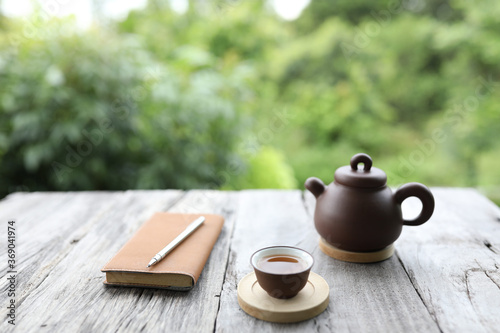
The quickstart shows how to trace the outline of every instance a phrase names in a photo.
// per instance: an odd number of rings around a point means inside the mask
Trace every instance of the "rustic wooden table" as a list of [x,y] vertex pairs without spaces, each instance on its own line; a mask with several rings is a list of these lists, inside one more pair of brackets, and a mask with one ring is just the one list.
[[[391,259],[375,264],[356,264],[337,261],[326,256],[318,248],[318,236],[313,226],[314,196],[302,191],[252,190],[237,192],[164,190],[160,191],[44,193],[15,193],[0,201],[1,241],[1,331],[36,332],[131,332],[144,330],[150,332],[260,332],[264,331],[337,332],[498,332],[500,328],[500,209],[474,190],[433,188],[437,208],[430,221],[420,227],[404,227],[402,235],[396,243],[396,253]],[[109,287],[103,286],[104,274],[99,270],[155,211],[188,212],[211,212],[224,215],[227,221],[195,288],[190,293],[151,289]],[[295,324],[275,324],[257,320],[243,312],[238,306],[236,289],[238,281],[251,271],[249,257],[257,249],[273,244],[294,245],[310,251],[317,260],[312,270],[325,278],[330,287],[330,303],[326,311],[313,319]],[[15,221],[16,252],[15,327],[7,323],[10,303],[7,258],[7,221]],[[409,202],[405,210],[415,214],[419,208],[415,202]]]

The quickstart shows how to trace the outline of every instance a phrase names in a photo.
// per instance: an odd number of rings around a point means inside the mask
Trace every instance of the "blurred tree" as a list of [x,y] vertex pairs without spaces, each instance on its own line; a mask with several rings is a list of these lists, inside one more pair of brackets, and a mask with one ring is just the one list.
[[377,1],[355,0],[311,0],[311,2],[297,21],[297,29],[303,33],[309,33],[315,30],[328,20],[333,17],[339,18],[356,26],[366,20],[374,20],[380,23],[392,20],[392,18],[403,13],[435,18],[441,21],[457,21],[463,19],[463,13],[453,0],[381,0]]
[[269,146],[261,146],[257,153],[249,156],[249,162],[248,169],[243,173],[229,180],[223,188],[232,190],[239,189],[279,188],[284,189],[291,189],[298,188],[293,169],[288,164],[285,157],[281,151]]
[[[277,51],[271,59],[268,71],[271,79],[281,83],[281,98],[292,104],[296,114],[296,122],[306,133],[309,143],[327,144],[342,141],[348,142],[362,150],[370,151],[374,154],[385,153],[395,153],[404,148],[387,135],[388,130],[398,137],[408,131],[407,139],[412,136],[411,132],[423,128],[429,116],[442,110],[446,94],[446,83],[439,79],[442,60],[437,52],[433,51],[433,33],[436,27],[426,19],[405,17],[392,22],[394,29],[381,29],[376,37],[366,36],[368,45],[359,47],[354,55],[345,54],[343,47],[348,44],[356,48],[357,32],[338,19],[330,19],[314,32]],[[408,29],[415,26],[420,29]]]
[[[266,126],[269,117],[273,114],[270,109],[276,107],[273,99],[277,83],[262,81],[262,68],[265,64],[264,60],[269,51],[286,43],[290,31],[282,28],[274,13],[266,5],[266,1],[214,1],[191,1],[187,12],[180,16],[164,3],[155,1],[149,3],[145,9],[131,12],[127,18],[118,25],[121,32],[138,36],[157,58],[169,63],[172,67],[192,76],[201,71],[213,73],[200,82],[200,87],[210,92],[210,85],[218,86],[217,73],[222,73],[232,82],[237,83],[239,77],[244,77],[246,85],[238,84],[234,87],[241,97],[238,110],[245,115],[249,127],[256,132],[260,126]],[[219,180],[228,179],[219,184],[231,189],[272,187],[289,188],[295,182],[290,179],[290,171],[279,151],[265,146],[271,142],[258,142],[256,147],[250,153],[243,151],[238,152],[249,162],[248,168],[242,166],[235,172],[227,169],[228,177],[219,175]],[[285,172],[271,182],[264,181],[265,177],[256,174],[268,172],[277,175],[277,169]],[[225,97],[231,101],[234,97],[231,91]],[[262,168],[263,164],[256,161],[265,161],[266,168]],[[246,135],[241,135],[241,140],[247,140]]]
[[[178,60],[177,48],[187,45],[199,48],[207,52],[213,56],[212,63],[206,64],[223,71],[232,69],[242,61],[250,61],[255,62],[261,60],[266,53],[268,49],[276,47],[285,33],[279,26],[276,15],[266,8],[266,0],[248,1],[231,1],[209,0],[205,1],[190,1],[187,13],[179,15],[163,2],[151,1],[145,9],[130,12],[126,20],[118,24],[121,32],[133,34],[144,40],[145,45],[160,59],[165,61]],[[258,24],[255,23],[258,16]]]
[[[366,151],[379,160],[387,159],[390,173],[396,174],[402,168],[397,155],[404,159],[414,152],[421,153],[419,144],[433,135],[432,130],[448,130],[445,143],[435,142],[434,147],[441,144],[450,151],[447,161],[437,157],[438,146],[424,156],[425,163],[430,165],[428,169],[418,165],[411,167],[432,173],[437,163],[450,163],[444,169],[458,164],[465,172],[454,178],[418,173],[419,177],[457,184],[480,184],[478,175],[486,170],[478,170],[477,156],[492,149],[497,149],[493,133],[498,130],[499,121],[494,121],[498,115],[490,106],[499,101],[497,94],[487,93],[471,114],[462,121],[450,121],[449,110],[453,110],[455,104],[463,104],[469,95],[474,96],[478,76],[486,80],[492,76],[499,78],[499,50],[492,41],[498,38],[498,5],[492,1],[479,5],[464,1],[403,1],[399,2],[329,1],[313,0],[298,20],[296,26],[301,37],[289,41],[285,46],[275,50],[269,58],[266,70],[269,80],[279,82],[279,102],[289,106],[294,114],[295,140],[281,140],[300,181],[326,159],[337,165],[342,165],[355,151]],[[324,156],[329,153],[335,156],[347,151],[347,156],[333,158]],[[324,174],[331,178],[329,170],[325,169]]]
[[7,34],[0,35],[3,40],[0,52],[0,161],[0,176],[7,184],[1,191],[16,189],[20,185],[31,190],[93,190],[139,188],[185,188],[219,186],[216,173],[225,169],[228,163],[240,160],[234,152],[245,127],[237,107],[243,103],[245,91],[244,71],[237,71],[228,77],[214,71],[200,61],[210,61],[211,55],[199,49],[184,49],[181,61],[191,69],[186,73],[184,69],[162,65],[132,36],[119,38],[108,31],[93,30],[82,33],[73,31],[71,22],[54,21],[57,30],[45,25],[46,31],[26,39],[22,33],[23,25],[14,21],[9,28],[9,36],[23,36],[14,51],[7,41]]
[[304,32],[308,33],[315,30],[332,17],[336,17],[344,19],[346,21],[357,24],[364,19],[371,16],[373,12],[378,12],[387,9],[390,5],[394,5],[394,1],[387,0],[377,1],[351,0],[311,0],[310,4],[305,9],[297,22],[298,29]]
[[[493,0],[476,3],[463,0],[337,1],[313,0],[297,21],[284,21],[271,10],[266,0],[248,1],[192,0],[186,14],[179,14],[171,9],[168,2],[151,0],[144,10],[132,11],[126,19],[105,30],[95,27],[89,31],[75,33],[67,24],[62,30],[57,22],[39,28],[8,23],[0,34],[0,175],[11,185],[24,185],[32,189],[97,189],[191,187],[294,187],[291,177],[295,174],[299,185],[311,174],[331,181],[336,166],[345,165],[353,154],[360,151],[368,152],[398,183],[413,180],[433,185],[484,185],[500,178],[500,173],[487,160],[498,153],[500,68],[499,24],[500,4]],[[246,150],[240,148],[252,140],[257,142]],[[86,141],[91,143],[92,152],[86,155]],[[433,137],[436,132],[443,134],[439,141]]]
[[477,186],[480,182],[480,174],[493,172],[490,170],[479,170],[479,162],[482,155],[500,148],[498,137],[500,130],[500,112],[498,108],[500,97],[500,47],[491,41],[500,38],[500,22],[496,19],[500,13],[500,4],[496,2],[480,4],[472,4],[466,1],[461,1],[456,4],[465,12],[464,20],[448,26],[446,31],[442,30],[438,31],[435,45],[441,52],[447,55],[447,60],[442,73],[453,83],[449,86],[447,106],[442,123],[450,138],[450,151],[454,158],[454,163],[463,167],[466,177],[466,186]]

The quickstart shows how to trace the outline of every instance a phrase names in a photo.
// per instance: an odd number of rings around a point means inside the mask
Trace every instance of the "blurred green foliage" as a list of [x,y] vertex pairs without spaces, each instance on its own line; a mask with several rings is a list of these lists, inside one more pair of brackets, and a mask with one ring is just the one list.
[[363,151],[371,155],[376,166],[386,170],[391,186],[414,180],[433,186],[479,186],[498,198],[499,189],[500,77],[500,3],[490,0],[478,3],[463,0],[383,1],[313,0],[296,21],[287,22],[275,14],[265,0],[250,1],[214,0],[201,2],[192,0],[186,14],[175,13],[164,1],[149,1],[147,8],[131,12],[124,21],[99,24],[85,31],[75,30],[70,20],[43,22],[44,32],[32,37],[21,20],[4,20],[0,28],[0,175],[9,192],[17,189],[44,190],[120,189],[133,188],[300,188],[307,177],[316,176],[329,183],[337,166],[346,165],[353,154]]
[[228,163],[244,164],[235,152],[238,139],[245,127],[239,106],[246,102],[245,71],[234,71],[226,76],[212,69],[209,63],[211,55],[194,47],[181,50],[182,66],[160,62],[134,38],[120,37],[107,31],[93,30],[82,33],[73,31],[71,22],[55,22],[57,28],[47,30],[47,34],[34,41],[21,41],[14,53],[7,40],[13,35],[4,35],[0,72],[1,91],[0,138],[1,177],[10,186],[21,184],[31,190],[101,190],[105,189],[218,187],[216,171],[225,168]]
[[227,190],[232,189],[259,188],[277,188],[290,189],[297,188],[297,184],[293,170],[287,163],[285,157],[282,152],[272,147],[266,146],[262,146],[257,153],[248,157],[249,163],[248,171],[231,181],[226,182],[222,188]]
[[[278,50],[273,59],[271,79],[281,81],[283,99],[294,101],[297,115],[300,107],[309,111],[296,117],[297,127],[302,134],[294,143],[284,139],[285,152],[291,156],[293,166],[300,183],[310,174],[314,165],[328,164],[317,169],[316,175],[331,181],[335,167],[346,163],[352,151],[363,151],[372,155],[377,165],[388,172],[390,183],[394,185],[409,181],[420,181],[431,185],[472,186],[499,185],[500,171],[481,161],[484,154],[500,151],[498,136],[500,132],[500,53],[495,40],[500,37],[499,21],[494,19],[500,12],[500,5],[492,0],[479,5],[465,1],[378,2],[374,3],[338,1],[336,6],[328,6],[326,1],[313,1],[296,23],[299,37],[290,42],[287,49]],[[307,147],[297,151],[297,147]]]

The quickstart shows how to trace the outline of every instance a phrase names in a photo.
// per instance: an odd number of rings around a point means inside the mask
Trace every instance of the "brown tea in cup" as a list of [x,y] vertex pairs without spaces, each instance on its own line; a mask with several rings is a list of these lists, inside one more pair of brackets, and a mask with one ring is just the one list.
[[290,274],[300,272],[307,268],[307,263],[299,257],[291,255],[281,255],[272,255],[261,258],[257,264],[257,266],[260,270],[271,273],[280,274]]
[[272,297],[284,299],[290,298],[295,296],[303,289],[307,282],[314,259],[309,253],[301,249],[287,246],[273,246],[256,251],[251,258],[251,263],[254,269],[259,285]]

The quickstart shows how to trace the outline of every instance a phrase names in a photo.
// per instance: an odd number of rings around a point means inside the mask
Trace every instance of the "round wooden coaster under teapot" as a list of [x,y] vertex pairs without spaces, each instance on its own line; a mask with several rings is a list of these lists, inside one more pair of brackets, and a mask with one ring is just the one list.
[[[435,204],[433,195],[427,187],[419,183],[410,183],[403,185],[393,194],[390,188],[386,186],[387,176],[382,170],[372,166],[372,158],[366,154],[357,154],[352,157],[349,166],[344,166],[337,169],[334,175],[334,181],[327,186],[318,178],[313,177],[306,179],[305,186],[317,199],[314,217],[315,226],[321,237],[320,248],[328,255],[337,259],[352,262],[374,262],[388,259],[393,253],[393,243],[400,236],[403,225],[417,226],[424,223],[432,216]],[[401,204],[405,199],[412,196],[417,197],[422,203],[422,211],[415,219],[407,220],[402,218]],[[364,166],[361,170],[357,167],[361,162]]]

